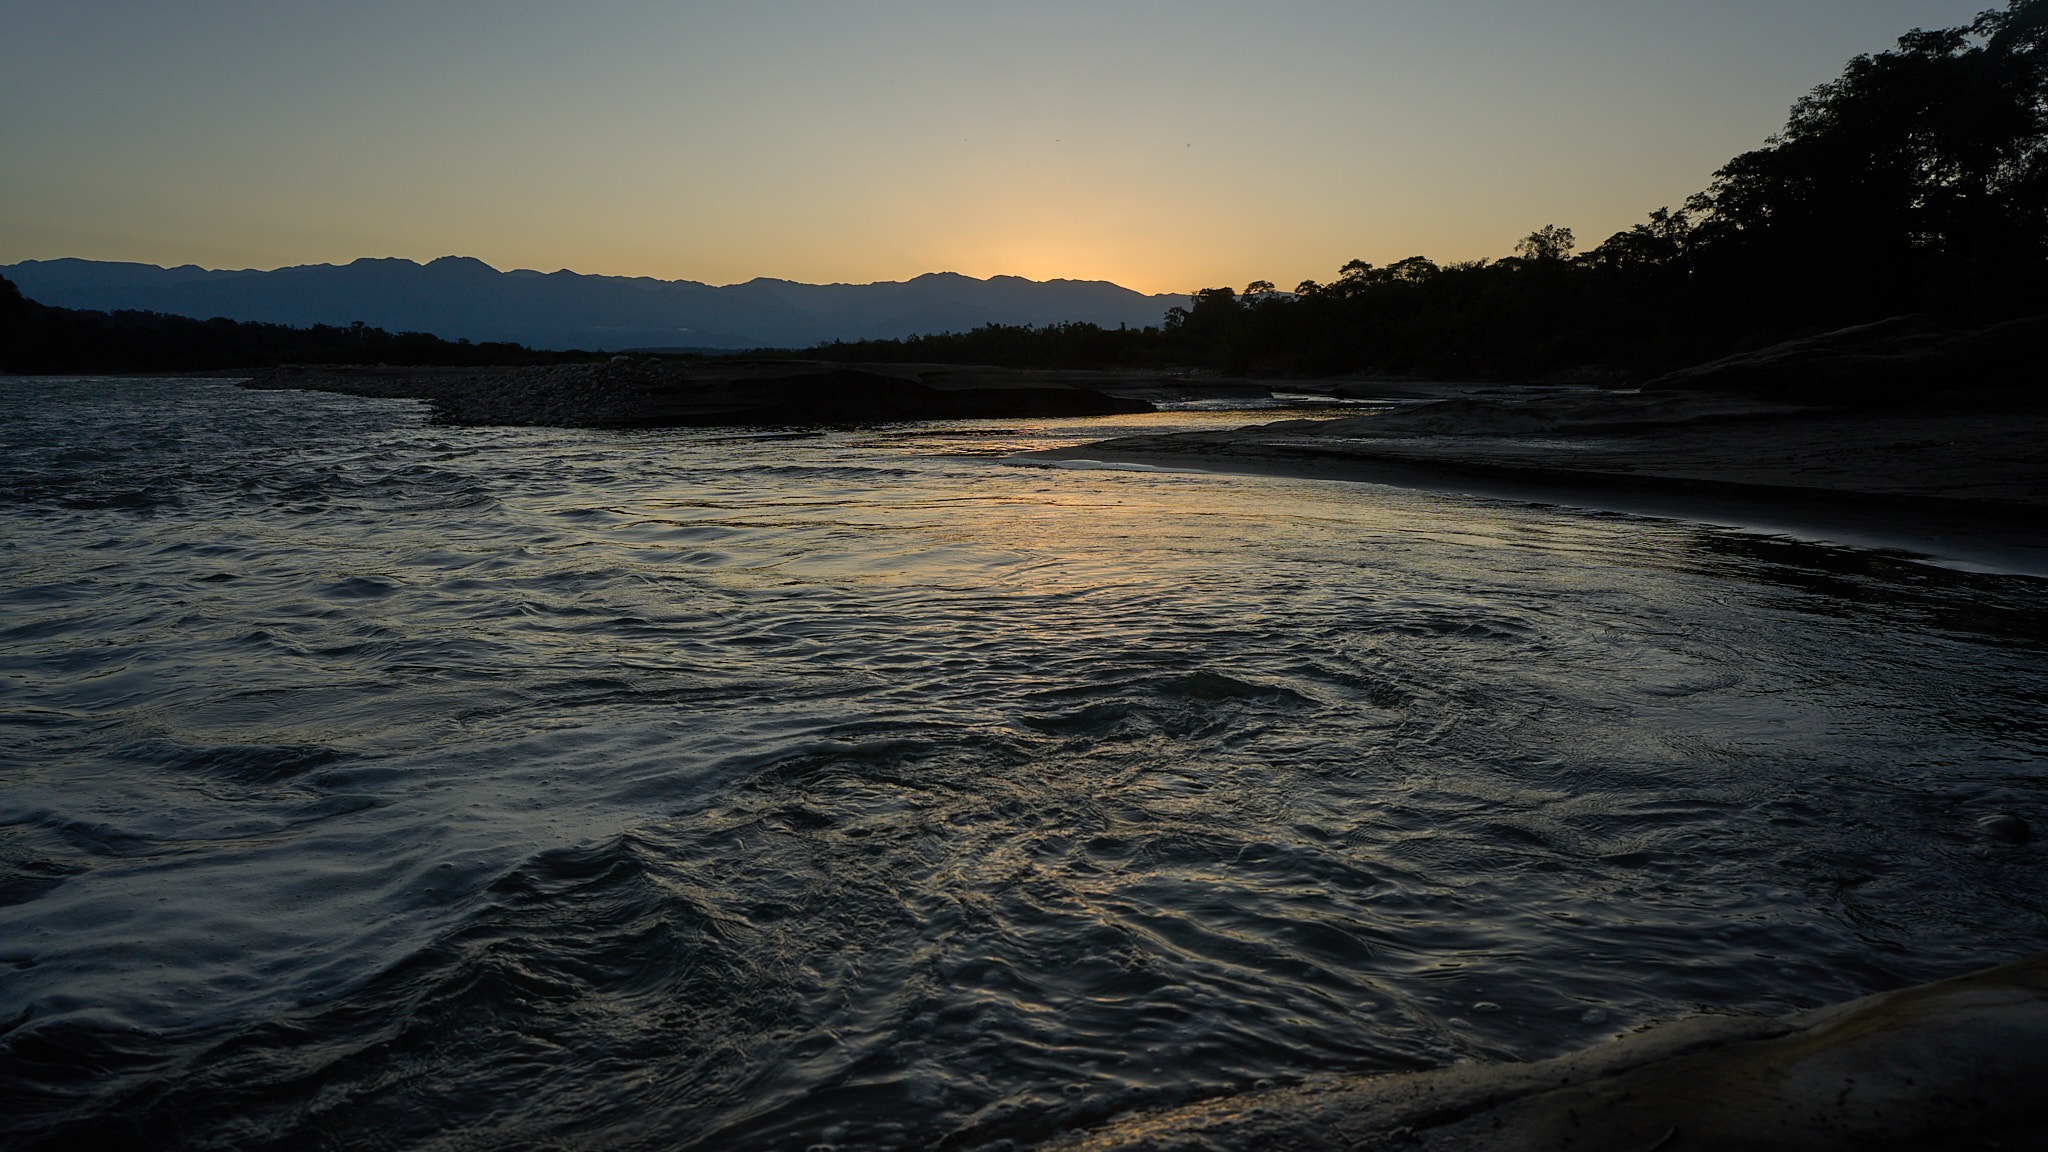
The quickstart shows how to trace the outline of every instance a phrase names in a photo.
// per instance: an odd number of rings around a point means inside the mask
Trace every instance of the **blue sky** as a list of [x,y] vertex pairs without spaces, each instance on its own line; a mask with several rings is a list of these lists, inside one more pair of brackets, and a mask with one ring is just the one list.
[[1438,0],[1399,2],[697,3],[600,0],[584,3],[0,0],[0,262],[64,255],[247,268],[381,256],[474,255],[496,265],[730,282],[763,275],[813,281],[896,280],[928,271],[1110,279],[1149,291],[1331,277],[1345,259],[1497,257],[1534,226],[1558,222],[1592,241],[1704,186],[1715,166],[1778,129],[1789,104],[1858,53],[1883,49],[1908,28],[1963,23],[1988,0],[1920,0]]

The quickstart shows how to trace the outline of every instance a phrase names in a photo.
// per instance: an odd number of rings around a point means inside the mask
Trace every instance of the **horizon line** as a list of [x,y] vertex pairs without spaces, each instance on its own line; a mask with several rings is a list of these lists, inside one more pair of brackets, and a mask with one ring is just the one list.
[[405,263],[420,269],[446,262],[475,263],[498,275],[573,276],[593,278],[647,281],[662,284],[686,284],[716,289],[738,287],[764,282],[800,285],[808,287],[869,287],[894,284],[906,284],[933,277],[951,277],[983,283],[1012,279],[1031,284],[1104,284],[1148,298],[1193,296],[1196,290],[1177,292],[1146,292],[1109,279],[1058,277],[1042,280],[1002,272],[985,277],[948,270],[933,270],[903,280],[843,281],[805,281],[766,275],[720,284],[680,277],[671,279],[645,275],[624,275],[579,271],[565,267],[549,272],[531,268],[500,268],[479,257],[451,253],[423,261],[403,256],[360,256],[345,262],[319,261],[279,265],[269,268],[250,267],[238,268],[209,267],[193,262],[168,266],[141,260],[111,260],[72,256],[27,258],[0,265],[1,269],[33,264],[75,263],[129,265],[171,272],[189,268],[212,273],[241,273],[260,274],[308,268],[345,268],[361,263]]

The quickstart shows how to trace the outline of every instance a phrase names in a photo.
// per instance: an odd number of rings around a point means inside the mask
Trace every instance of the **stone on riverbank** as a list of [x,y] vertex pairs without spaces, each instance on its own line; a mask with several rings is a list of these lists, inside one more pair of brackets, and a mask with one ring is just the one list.
[[1666,374],[1643,384],[1646,391],[1689,390],[1742,393],[1798,402],[2048,403],[2048,317],[2034,317],[1976,329],[1955,329],[1922,317],[1896,317],[1742,353]]
[[1582,1053],[1528,1065],[1459,1066],[1430,1072],[1338,1080],[1234,1097],[1126,1119],[1053,1146],[1062,1152],[1223,1152],[1227,1150],[1400,1148],[1423,1152],[1529,1152],[1567,1148],[1580,1152],[1689,1152],[1712,1149],[2048,1148],[2048,1100],[2039,1089],[2048,1074],[2048,952],[1999,968],[1783,1018],[1704,1016],[1645,1031]]

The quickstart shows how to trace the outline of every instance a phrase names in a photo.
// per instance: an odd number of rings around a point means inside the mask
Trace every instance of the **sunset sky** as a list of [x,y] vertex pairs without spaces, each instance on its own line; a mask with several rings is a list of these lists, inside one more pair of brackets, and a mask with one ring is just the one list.
[[1345,259],[1498,257],[1531,228],[1554,221],[1591,242],[1703,187],[1715,167],[1778,129],[1792,100],[1911,27],[1961,24],[1991,0],[1440,0],[925,3],[433,2],[255,0],[0,0],[0,262],[68,256],[233,268],[462,253],[496,265],[730,282],[761,276],[865,283],[933,271],[1113,280],[1149,292],[1332,276]]

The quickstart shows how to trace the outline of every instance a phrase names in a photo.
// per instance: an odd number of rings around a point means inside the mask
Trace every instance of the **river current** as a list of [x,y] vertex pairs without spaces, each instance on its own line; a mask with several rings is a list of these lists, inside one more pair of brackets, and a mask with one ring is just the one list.
[[820,433],[438,428],[415,402],[241,390],[221,381],[0,379],[0,1145],[9,1148],[1018,1148],[1127,1110],[1328,1074],[1543,1057],[1698,1010],[1779,1012],[1954,973],[2048,947],[2048,871],[2040,845],[1999,843],[1976,824],[1994,811],[2048,817],[2048,601],[2044,582],[1699,525],[1322,481],[1016,465],[1008,454],[1139,430],[1248,424],[1256,412],[931,424]]

